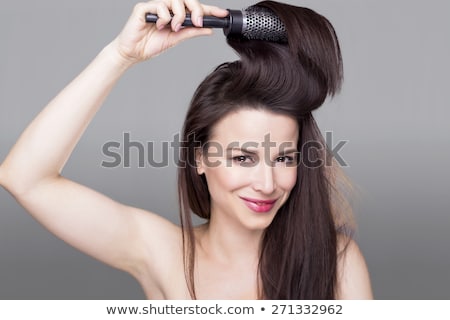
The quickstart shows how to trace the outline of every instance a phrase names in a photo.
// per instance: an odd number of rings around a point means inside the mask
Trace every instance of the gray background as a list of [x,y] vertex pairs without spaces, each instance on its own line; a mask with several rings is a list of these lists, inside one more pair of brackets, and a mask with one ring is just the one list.
[[[449,299],[450,275],[450,233],[449,153],[450,131],[447,118],[450,114],[448,93],[450,68],[450,1],[430,1],[291,0],[285,2],[310,7],[332,20],[340,39],[345,63],[345,82],[341,95],[326,104],[316,115],[322,131],[333,131],[334,142],[349,140],[341,154],[350,166],[346,170],[360,190],[360,199],[356,202],[357,239],[369,265],[376,299]],[[100,162],[110,159],[101,154],[102,145],[108,141],[122,141],[123,132],[129,132],[133,141],[171,141],[181,126],[188,102],[200,80],[219,63],[235,59],[234,53],[226,45],[220,31],[215,36],[186,42],[151,61],[133,68],[121,80],[81,140],[64,171],[65,175],[125,203],[152,210],[177,222],[175,166],[159,169],[137,168],[137,158],[132,158],[132,168],[103,169]],[[37,1],[3,1],[0,16],[0,162],[24,128],[52,97],[83,69],[103,46],[115,37],[127,19],[135,2],[122,0],[74,1],[41,0]],[[128,275],[110,268],[78,252],[53,236],[26,214],[8,193],[0,189],[0,299],[139,299],[145,298],[138,284]],[[207,3],[232,8],[241,8],[255,3],[251,1],[214,1]]]

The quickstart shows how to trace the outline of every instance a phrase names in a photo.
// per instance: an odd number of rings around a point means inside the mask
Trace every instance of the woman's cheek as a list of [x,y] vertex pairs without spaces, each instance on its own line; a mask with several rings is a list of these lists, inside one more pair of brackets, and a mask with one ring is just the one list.
[[297,181],[297,168],[293,167],[290,167],[286,168],[278,168],[280,169],[277,176],[277,182],[278,186],[285,190],[291,190],[295,185]]

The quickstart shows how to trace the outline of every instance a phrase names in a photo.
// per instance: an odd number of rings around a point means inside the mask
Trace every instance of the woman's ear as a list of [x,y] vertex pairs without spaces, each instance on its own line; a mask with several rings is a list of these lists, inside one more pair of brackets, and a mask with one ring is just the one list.
[[201,149],[197,149],[196,152],[196,167],[198,175],[201,175],[205,173],[203,159],[203,154]]

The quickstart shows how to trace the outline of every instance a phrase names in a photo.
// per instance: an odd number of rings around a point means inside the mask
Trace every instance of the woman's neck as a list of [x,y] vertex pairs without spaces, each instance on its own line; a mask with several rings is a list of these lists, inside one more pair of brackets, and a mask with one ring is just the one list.
[[224,263],[234,263],[240,262],[248,265],[257,265],[259,257],[260,244],[263,232],[262,230],[249,230],[228,221],[223,221],[219,218],[212,216],[209,222],[199,228],[198,244],[205,253],[211,258]]

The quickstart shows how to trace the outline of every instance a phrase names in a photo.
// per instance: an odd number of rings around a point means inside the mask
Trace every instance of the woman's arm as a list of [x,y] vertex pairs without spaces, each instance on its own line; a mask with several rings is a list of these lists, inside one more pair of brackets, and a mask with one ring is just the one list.
[[[115,267],[126,270],[134,274],[138,272],[142,257],[149,254],[157,256],[161,250],[161,237],[168,237],[174,227],[167,221],[155,215],[133,208],[122,205],[90,189],[75,183],[61,176],[61,171],[79,139],[97,111],[119,78],[133,65],[159,54],[183,40],[197,36],[210,34],[211,30],[200,28],[188,28],[179,30],[185,15],[185,4],[200,27],[202,14],[225,16],[228,11],[213,7],[200,5],[196,0],[166,0],[138,4],[121,33],[114,41],[104,48],[86,69],[52,100],[24,131],[0,167],[0,184],[7,189],[28,212],[53,233],[65,241],[84,252]],[[157,13],[160,18],[156,25],[145,23],[145,12]],[[170,20],[169,10],[173,11],[174,15],[170,27],[166,26]]]

